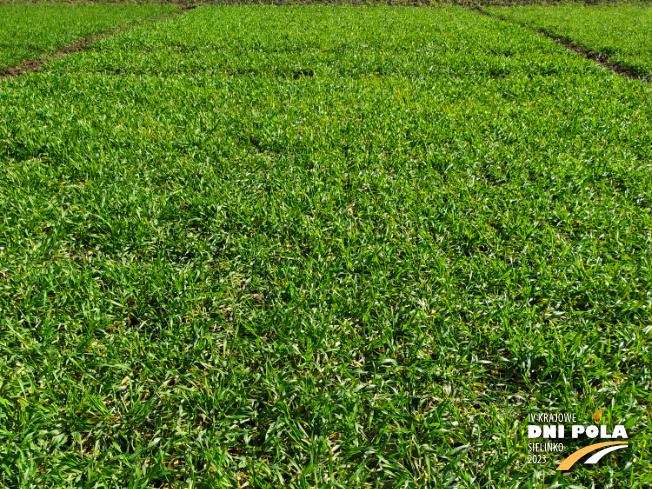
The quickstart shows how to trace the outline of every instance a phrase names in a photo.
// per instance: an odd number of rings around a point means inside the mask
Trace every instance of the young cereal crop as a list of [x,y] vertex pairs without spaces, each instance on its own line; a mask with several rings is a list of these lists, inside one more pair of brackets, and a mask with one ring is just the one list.
[[649,4],[642,3],[637,5],[588,6],[583,4],[571,4],[548,6],[493,7],[485,9],[493,15],[537,29],[566,42],[570,42],[628,70],[632,73],[652,82],[652,9]]
[[77,39],[101,33],[120,26],[141,21],[177,10],[177,6],[157,4],[146,5],[132,4],[26,4],[14,3],[4,4],[0,3],[0,72],[7,68],[19,65],[23,60],[48,56]]
[[[652,116],[649,86],[621,77],[520,26],[457,8],[202,7],[166,20],[121,32],[44,67],[41,72],[0,81],[0,438],[0,483],[10,487],[338,487],[643,487],[650,482],[650,401]],[[537,467],[527,463],[526,414],[546,408],[574,413],[585,423],[600,406],[611,423],[626,423],[632,444],[598,465],[579,465],[566,477],[555,471],[555,456]]]

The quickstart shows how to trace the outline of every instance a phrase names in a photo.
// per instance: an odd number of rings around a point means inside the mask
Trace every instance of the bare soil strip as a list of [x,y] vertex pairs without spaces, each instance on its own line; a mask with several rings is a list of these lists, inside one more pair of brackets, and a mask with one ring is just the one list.
[[[156,22],[176,15],[180,15],[195,8],[195,6],[184,6],[177,11],[152,19],[134,24],[118,27],[106,32],[85,37],[78,40],[69,45],[62,48],[52,55],[48,57],[24,60],[19,66],[11,67],[0,70],[0,79],[14,77],[27,73],[36,72],[46,63],[57,59],[67,54],[78,52],[84,49],[93,42],[130,28],[136,27],[145,23]],[[636,80],[650,81],[649,76],[633,68],[621,65],[609,60],[607,55],[591,51],[567,39],[561,38],[543,30],[534,29],[524,24],[517,23],[521,26],[546,37],[582,56],[595,62],[617,74]],[[480,14],[494,18],[504,22],[511,22],[487,12],[480,7],[471,9]],[[238,0],[231,2],[227,0],[226,3],[240,3]],[[415,3],[421,5],[419,0],[411,0]]]
[[545,36],[554,41],[558,44],[586,58],[595,62],[617,74],[627,77],[634,80],[640,80],[649,82],[650,80],[648,75],[633,68],[622,65],[609,60],[607,55],[589,50],[577,44],[570,40],[556,36],[547,31],[533,28],[525,24],[504,19],[490,13],[479,7],[472,9],[479,14],[494,18],[504,22],[514,23],[532,31],[539,35]]
[[117,27],[106,32],[85,37],[78,40],[69,45],[63,47],[48,57],[24,60],[19,66],[9,67],[0,70],[0,79],[16,77],[22,74],[36,72],[46,63],[53,61],[65,55],[81,51],[96,40],[102,39],[127,29],[148,23],[160,21],[176,15],[180,15],[195,8],[194,6],[185,6],[174,12],[168,13],[156,18],[149,19],[145,21]]
[[545,31],[532,29],[536,33],[547,37],[553,40],[557,43],[569,49],[582,56],[595,62],[619,75],[625,76],[634,80],[638,80],[649,81],[649,77],[644,73],[632,68],[610,61],[607,55],[589,50],[566,39],[560,38]]

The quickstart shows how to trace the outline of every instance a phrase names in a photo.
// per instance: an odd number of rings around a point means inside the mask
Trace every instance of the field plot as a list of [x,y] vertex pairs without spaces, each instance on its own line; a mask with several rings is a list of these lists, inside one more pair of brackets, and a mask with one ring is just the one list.
[[19,65],[23,60],[50,55],[60,48],[82,37],[98,34],[119,26],[126,25],[177,10],[176,6],[166,5],[72,4],[13,4],[0,4],[0,72],[9,67]]
[[652,80],[652,9],[649,5],[611,6],[588,6],[580,4],[545,6],[495,7],[486,9],[491,14],[541,30],[564,41],[571,42],[594,53],[603,55],[610,61],[641,75],[649,81]]
[[[616,75],[522,27],[459,9],[204,7],[164,21],[124,31],[45,67],[42,72],[0,81],[0,482],[8,486],[69,487],[191,487],[190,481],[205,481],[205,487],[512,487],[558,486],[641,487],[650,478],[651,246],[652,109],[649,86]],[[552,459],[538,468],[527,464],[524,429],[528,411],[557,408],[586,420],[601,406],[610,423],[626,422],[634,446],[597,465],[576,467],[571,475],[559,478]]]

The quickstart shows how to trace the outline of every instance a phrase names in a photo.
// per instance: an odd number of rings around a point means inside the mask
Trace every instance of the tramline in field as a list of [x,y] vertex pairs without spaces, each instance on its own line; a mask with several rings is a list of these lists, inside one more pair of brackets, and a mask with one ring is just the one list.
[[133,4],[72,4],[40,3],[34,4],[16,3],[0,4],[0,73],[11,67],[19,66],[23,60],[36,59],[51,55],[59,49],[82,37],[95,35],[120,26],[130,25],[167,14],[178,10],[178,6],[158,4],[145,5]]
[[555,7],[533,6],[514,8],[487,8],[488,12],[501,18],[521,23],[573,43],[607,59],[649,81],[652,80],[652,10],[644,4],[638,4],[619,6],[589,6],[581,4],[567,4]]

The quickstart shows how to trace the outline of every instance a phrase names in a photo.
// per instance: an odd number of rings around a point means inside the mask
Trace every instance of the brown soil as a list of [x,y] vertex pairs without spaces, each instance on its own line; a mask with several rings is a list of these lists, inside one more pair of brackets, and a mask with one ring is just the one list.
[[54,54],[46,58],[29,59],[24,61],[18,66],[5,68],[0,70],[0,79],[14,77],[18,76],[22,74],[36,72],[46,63],[58,59],[65,55],[81,51],[96,40],[105,38],[116,33],[126,30],[126,29],[147,23],[159,21],[176,15],[180,15],[194,8],[193,6],[187,6],[173,12],[158,17],[134,24],[118,27],[106,32],[85,37],[76,41],[71,44],[61,48]]
[[[526,25],[518,23],[521,26],[532,31],[539,35],[545,36],[553,40],[560,45],[582,56],[595,62],[617,74],[636,80],[650,81],[649,75],[641,72],[633,68],[621,65],[610,60],[607,55],[591,51],[567,39],[561,38],[543,30],[534,29]],[[501,18],[491,14],[479,7],[472,9],[483,15],[495,18],[504,22],[513,22]]]
[[[224,5],[233,4],[272,4],[276,5],[329,4],[367,5],[376,4],[411,6],[430,6],[449,2],[438,0],[211,0],[168,0],[168,2],[183,5],[179,10],[144,22],[154,22],[185,13],[201,4],[220,4]],[[0,70],[0,79],[19,76],[24,73],[29,73],[37,71],[46,63],[57,59],[67,54],[78,52],[84,49],[93,42],[129,28],[143,24],[143,22],[116,28],[107,32],[86,37],[62,48],[48,58],[41,58],[25,60],[19,66],[11,67]],[[562,39],[544,31],[532,29],[527,26],[522,26],[547,37],[580,55],[595,62],[616,73],[632,79],[638,79],[650,81],[649,75],[628,67],[610,61],[606,55],[588,50],[566,39]],[[555,0],[449,0],[450,3],[466,7],[480,14],[498,19],[504,22],[510,22],[484,11],[481,6],[494,5],[511,5],[522,4],[555,3]],[[618,0],[586,0],[580,3],[595,4],[618,3]]]
[[631,79],[649,81],[649,76],[633,68],[621,65],[610,60],[609,60],[608,56],[602,53],[596,53],[565,39],[559,38],[544,31],[534,30],[537,34],[545,36],[553,40],[557,43],[569,49],[582,56],[595,62],[619,75],[625,76]]

